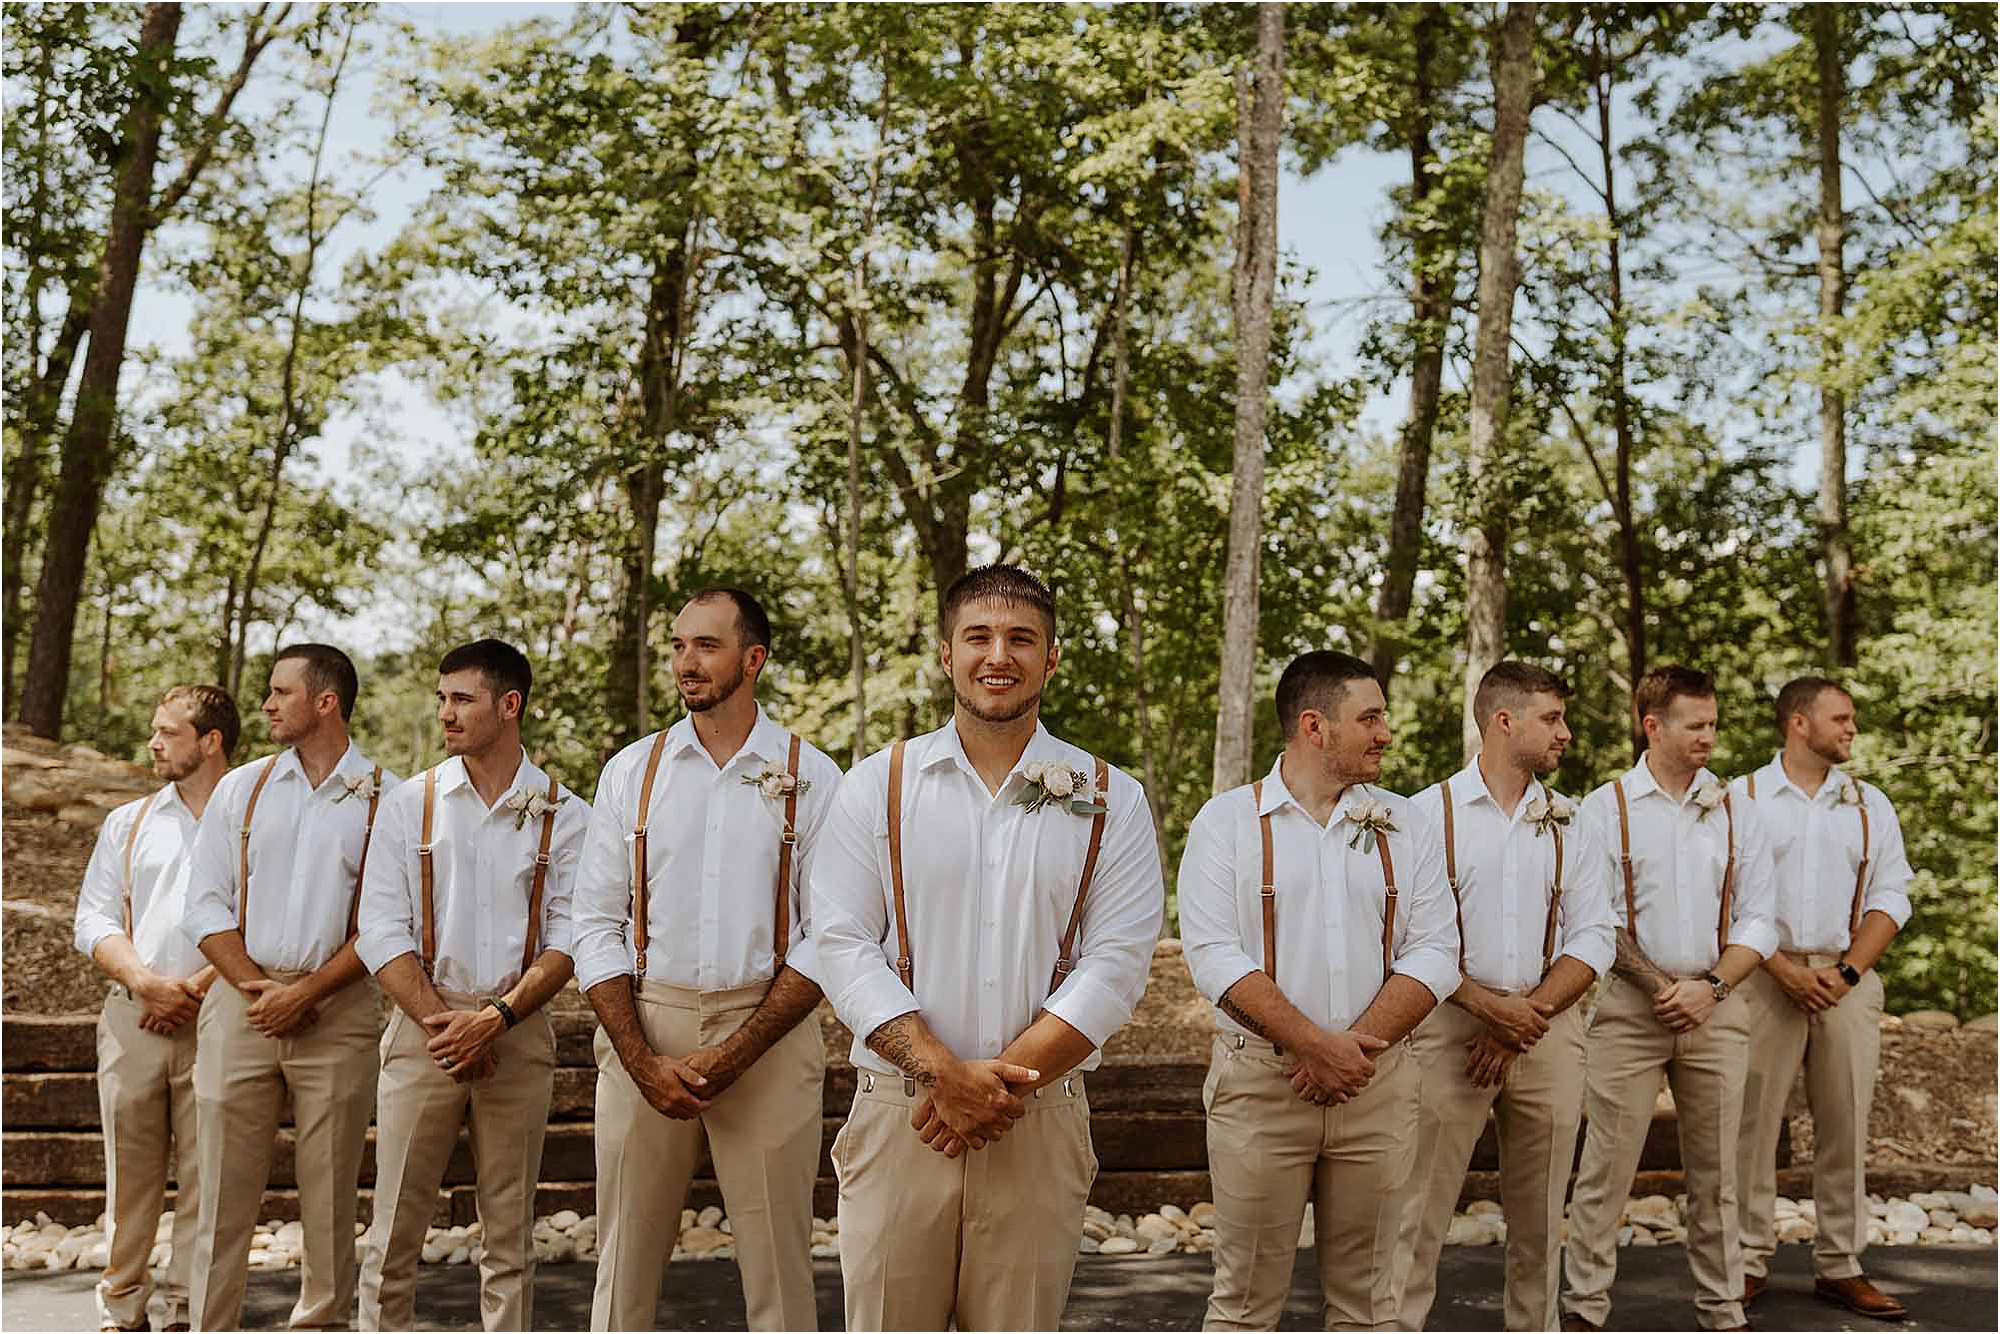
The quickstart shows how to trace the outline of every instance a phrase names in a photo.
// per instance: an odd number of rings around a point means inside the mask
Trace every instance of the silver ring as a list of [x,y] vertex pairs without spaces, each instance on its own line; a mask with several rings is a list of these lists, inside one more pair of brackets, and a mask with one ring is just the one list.
[[449,1069],[455,1067],[457,1063],[456,1058],[450,1057],[446,1057],[443,1063],[445,1068]]

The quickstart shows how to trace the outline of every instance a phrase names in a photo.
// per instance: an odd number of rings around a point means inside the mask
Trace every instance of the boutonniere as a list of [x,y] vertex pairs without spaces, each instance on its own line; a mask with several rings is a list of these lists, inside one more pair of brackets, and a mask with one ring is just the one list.
[[352,779],[338,778],[342,790],[333,796],[332,803],[338,804],[352,797],[365,801],[372,800],[379,795],[380,786],[375,777],[374,772],[370,771]]
[[1534,825],[1536,836],[1547,835],[1553,828],[1569,826],[1577,809],[1575,803],[1557,794],[1548,794],[1531,801],[1525,813],[1527,819]]
[[1863,803],[1863,793],[1858,781],[1846,775],[1842,775],[1836,796],[1837,805],[1860,807]]
[[555,810],[568,799],[566,794],[560,795],[552,802],[543,793],[518,790],[511,794],[504,804],[505,808],[515,812],[515,827],[518,832],[531,820],[539,819]]
[[1058,764],[1037,761],[1029,763],[1023,770],[1025,785],[1012,800],[1012,804],[1024,806],[1030,813],[1055,803],[1073,815],[1090,816],[1106,813],[1105,792],[1088,790],[1089,776],[1082,771]]
[[1348,841],[1348,847],[1367,853],[1374,851],[1376,837],[1399,832],[1393,823],[1391,808],[1384,802],[1364,798],[1356,801],[1349,806],[1343,818],[1357,827]]
[[1696,787],[1689,798],[1697,809],[1697,823],[1706,819],[1708,815],[1723,805],[1725,798],[1725,790],[1720,783],[1711,779]]
[[763,796],[774,801],[784,799],[794,794],[802,795],[810,789],[811,783],[774,766],[768,766],[759,773],[744,775],[740,781],[745,784],[757,787]]

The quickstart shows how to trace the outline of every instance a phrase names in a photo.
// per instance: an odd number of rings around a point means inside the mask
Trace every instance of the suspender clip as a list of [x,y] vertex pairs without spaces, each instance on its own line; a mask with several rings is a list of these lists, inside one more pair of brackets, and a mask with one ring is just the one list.
[[798,838],[797,832],[793,829],[788,827],[782,832],[780,841],[784,844],[789,845],[796,845]]
[[552,858],[550,854],[546,853],[538,853],[534,860],[537,867],[547,867],[552,864]]
[[1067,1075],[1063,1081],[1063,1088],[1066,1095],[1074,1096],[1075,1090],[1075,1075]]
[[913,1077],[905,1076],[903,1081],[904,1087],[904,1093],[906,1097],[914,1097],[915,1091],[915,1081]]
[[1055,965],[1055,970],[1058,975],[1067,976],[1072,970],[1074,965],[1067,957],[1059,957]]
[[418,845],[416,852],[419,857],[428,859],[432,856],[433,848],[432,844],[425,843]]
[[862,1071],[862,1090],[865,1094],[874,1092],[875,1078],[873,1071]]
[[1260,896],[1264,898],[1275,898],[1275,886],[1272,884],[1263,884],[1260,889]]

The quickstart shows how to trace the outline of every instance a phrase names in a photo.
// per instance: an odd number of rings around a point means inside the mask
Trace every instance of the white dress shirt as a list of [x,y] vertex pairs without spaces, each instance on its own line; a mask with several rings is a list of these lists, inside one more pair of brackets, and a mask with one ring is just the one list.
[[[432,814],[433,904],[436,954],[432,978],[437,987],[473,994],[503,994],[521,978],[528,912],[544,818],[529,818],[508,803],[548,796],[549,776],[523,754],[512,783],[489,809],[474,787],[461,757],[450,757],[438,766]],[[384,797],[366,870],[356,950],[372,973],[399,956],[421,951],[423,777],[420,773]],[[559,787],[548,867],[542,889],[536,950],[572,950],[571,896],[578,859],[591,808],[566,787]]]
[[[751,778],[785,768],[791,735],[759,709],[752,731],[729,763],[718,768],[686,717],[670,727],[651,795],[647,825],[648,979],[699,991],[723,990],[770,980],[775,976],[775,897],[785,802],[763,794]],[[650,734],[611,757],[600,777],[576,882],[574,948],[578,986],[585,991],[610,977],[636,972],[635,951],[631,937],[634,837],[646,765],[656,734]],[[802,741],[788,918],[787,965],[818,984],[819,968],[810,930],[809,870],[842,777],[839,765],[818,749]]]
[[[1504,991],[1526,991],[1541,982],[1543,950],[1555,869],[1555,840],[1525,815],[1531,803],[1554,794],[1543,783],[1530,783],[1512,809],[1503,809],[1490,792],[1475,760],[1449,779],[1421,791],[1413,800],[1443,837],[1442,789],[1450,786],[1455,834],[1454,845],[1466,974],[1487,987]],[[1603,976],[1615,958],[1615,927],[1609,872],[1592,827],[1574,816],[1563,829],[1563,882],[1552,961],[1567,954]]]
[[[1410,799],[1364,783],[1345,790],[1324,827],[1297,801],[1282,779],[1280,760],[1264,780],[1260,804],[1248,784],[1210,798],[1191,825],[1178,880],[1181,939],[1195,987],[1215,1003],[1236,983],[1264,966],[1260,815],[1271,814],[1278,988],[1313,1024],[1330,1031],[1344,1031],[1365,1011],[1385,982],[1382,944],[1387,891],[1379,851],[1349,847],[1358,830],[1346,817],[1359,801],[1387,804],[1395,832],[1386,835],[1397,880],[1398,908],[1391,945],[1392,971],[1418,980],[1441,1002],[1459,986],[1458,940],[1437,827]],[[1225,1033],[1246,1032],[1218,1008],[1215,1021]]]
[[[1899,823],[1889,799],[1874,785],[1850,779],[1834,767],[1815,793],[1809,794],[1790,781],[1778,756],[1756,772],[1756,807],[1769,835],[1774,867],[1776,929],[1779,948],[1838,954],[1851,944],[1851,909],[1862,850],[1860,815],[1851,803],[1842,801],[1842,788],[1853,781],[1867,804],[1869,864],[1860,912],[1883,911],[1901,928],[1912,913],[1907,891],[1913,877]],[[1749,798],[1748,784],[1740,777],[1731,784],[1739,804]]]
[[[375,766],[352,744],[317,788],[310,786],[295,749],[282,751],[256,802],[249,848],[250,882],[247,925],[239,922],[241,829],[249,797],[268,761],[261,758],[237,767],[220,780],[205,809],[190,856],[187,913],[183,931],[191,943],[232,930],[243,928],[247,953],[263,970],[309,972],[327,963],[344,945],[361,869],[370,803],[354,785],[366,783]],[[380,780],[384,802],[398,779],[385,769]]]
[[[1729,816],[1719,804],[1705,814],[1693,798],[1698,789],[1721,781],[1704,767],[1679,800],[1663,792],[1643,759],[1620,778],[1629,804],[1637,942],[1642,952],[1669,975],[1694,978],[1712,970],[1720,955],[1717,936],[1722,879],[1727,855]],[[1778,943],[1773,920],[1773,886],[1768,835],[1755,803],[1732,799],[1736,856],[1727,944],[1745,946],[1766,957]],[[1585,798],[1580,818],[1591,825],[1607,863],[1618,925],[1625,925],[1625,887],[1619,860],[1621,846],[1616,797],[1608,782]]]
[[[1053,762],[1095,778],[1095,760],[1039,725],[998,793],[990,793],[965,754],[955,723],[907,741],[902,778],[902,854],[914,989],[906,988],[892,966],[898,955],[888,838],[888,750],[870,757],[847,776],[814,867],[815,925],[825,990],[855,1038],[850,1057],[855,1066],[893,1075],[895,1068],[866,1047],[866,1037],[892,1018],[917,1010],[932,1033],[961,1060],[994,1058],[1046,1008],[1100,1048],[1130,1017],[1143,993],[1164,910],[1164,890],[1150,809],[1139,781],[1112,766],[1100,853],[1072,953],[1073,969],[1051,993],[1051,978],[1080,883],[1093,819],[1054,801],[1032,812],[1013,800],[1024,790],[1028,765]],[[1078,1068],[1095,1068],[1102,1054],[1094,1050]]]
[[[113,809],[101,827],[79,891],[74,932],[75,947],[88,958],[107,936],[129,934],[142,963],[154,972],[173,977],[186,977],[201,969],[207,961],[180,931],[186,888],[183,866],[199,822],[181,798],[176,784],[168,783],[148,802],[143,798]],[[129,887],[126,878],[126,848],[144,807],[144,819],[132,844]],[[132,929],[126,926],[126,904],[129,890]]]

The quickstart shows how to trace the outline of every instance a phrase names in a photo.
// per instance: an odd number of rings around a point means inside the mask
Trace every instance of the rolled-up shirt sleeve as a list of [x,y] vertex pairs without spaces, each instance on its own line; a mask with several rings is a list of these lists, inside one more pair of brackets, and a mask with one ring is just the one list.
[[1197,991],[1214,1005],[1235,984],[1261,967],[1243,947],[1238,917],[1232,830],[1248,792],[1240,789],[1213,796],[1196,815],[1189,832],[1177,878],[1179,918],[1183,955]]
[[395,958],[418,950],[414,927],[416,907],[412,892],[409,862],[413,852],[410,803],[401,792],[385,795],[371,839],[371,853],[364,871],[355,950],[371,973],[377,973]]
[[877,833],[877,822],[887,797],[887,758],[867,760],[844,780],[816,841],[811,876],[813,927],[821,985],[843,1023],[863,1042],[884,1023],[920,1008],[915,997],[893,970],[881,853],[886,847],[886,837]]
[[569,952],[574,960],[577,985],[584,992],[613,977],[636,973],[636,957],[629,937],[634,846],[630,821],[637,795],[628,791],[626,756],[630,750],[614,757],[604,770],[589,815],[574,876],[570,906],[571,926]]
[[125,892],[123,850],[138,814],[137,808],[118,810],[101,826],[79,889],[73,936],[73,944],[85,957],[94,957],[95,946],[109,936],[125,933],[123,902]]
[[1456,992],[1461,979],[1458,964],[1459,939],[1454,906],[1445,874],[1442,839],[1438,824],[1413,802],[1404,803],[1403,818],[1408,824],[1409,842],[1405,845],[1414,855],[1406,890],[1408,909],[1401,922],[1392,959],[1392,972],[1413,978],[1424,985],[1440,1003]]
[[1878,789],[1863,784],[1864,798],[1875,841],[1870,850],[1870,864],[1862,904],[1862,914],[1877,910],[1890,917],[1900,931],[1913,912],[1908,892],[1913,876],[1898,818],[1889,800]]
[[1775,869],[1768,828],[1753,802],[1732,801],[1739,845],[1736,856],[1736,872],[1726,944],[1746,946],[1766,958],[1778,948]]
[[237,900],[240,888],[238,862],[240,822],[248,794],[241,793],[242,783],[233,779],[251,769],[247,764],[220,781],[201,817],[189,857],[186,910],[182,933],[197,947],[207,937],[238,930]]
[[785,962],[787,966],[825,990],[816,937],[812,927],[811,876],[817,850],[844,779],[838,766],[829,758],[822,763],[812,763],[811,788],[800,797],[797,850],[792,873],[799,908]]
[[573,792],[563,789],[567,798],[558,809],[554,834],[551,841],[550,862],[543,901],[541,931],[538,950],[556,950],[574,958],[574,896],[580,859],[592,818],[592,808]]
[[1613,904],[1611,863],[1601,845],[1601,832],[1596,823],[1581,816],[1572,820],[1565,834],[1561,919],[1561,956],[1574,958],[1603,978],[1615,959],[1617,918]]
[[1120,807],[1115,817],[1108,817],[1104,843],[1079,928],[1073,969],[1046,1001],[1045,1008],[1101,1047],[1130,1018],[1145,990],[1153,949],[1160,936],[1165,902],[1163,876],[1150,806],[1139,782],[1120,772],[1113,781]]

